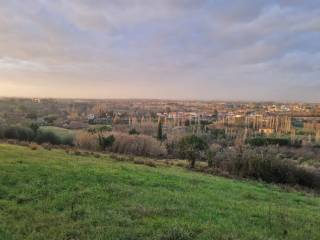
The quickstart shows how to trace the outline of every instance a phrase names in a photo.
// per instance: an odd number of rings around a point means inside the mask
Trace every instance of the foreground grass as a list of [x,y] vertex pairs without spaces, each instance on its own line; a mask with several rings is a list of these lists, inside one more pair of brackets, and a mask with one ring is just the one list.
[[0,239],[104,239],[124,240],[145,239],[180,239],[320,239],[320,199],[297,192],[284,192],[274,186],[250,182],[243,182],[204,175],[173,167],[160,167],[156,168],[115,161],[106,156],[99,158],[70,155],[61,150],[50,151],[39,149],[34,151],[23,147],[1,144],[0,149]]

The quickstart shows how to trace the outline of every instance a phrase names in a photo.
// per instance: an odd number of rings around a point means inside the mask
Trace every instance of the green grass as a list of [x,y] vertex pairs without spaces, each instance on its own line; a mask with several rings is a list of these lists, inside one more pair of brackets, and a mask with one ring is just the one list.
[[81,130],[74,130],[57,127],[51,126],[43,126],[39,128],[41,129],[39,130],[46,131],[50,131],[54,133],[60,137],[62,138],[73,137],[74,137],[77,132]]
[[112,125],[108,124],[89,124],[89,128],[93,128],[98,129],[102,127],[108,127],[112,128]]
[[258,183],[232,180],[196,173],[178,167],[151,167],[113,160],[106,156],[95,158],[91,156],[78,156],[67,154],[61,150],[48,151],[41,148],[34,151],[24,147],[1,144],[0,149],[0,239],[28,239],[32,240],[43,239],[112,239],[116,240],[153,239],[165,240],[204,239],[309,239],[320,239],[320,199],[297,192],[286,192],[275,186]]

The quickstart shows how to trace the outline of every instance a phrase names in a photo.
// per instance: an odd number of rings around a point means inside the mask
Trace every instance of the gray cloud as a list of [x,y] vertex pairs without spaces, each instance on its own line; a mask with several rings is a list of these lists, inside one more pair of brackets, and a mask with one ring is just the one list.
[[259,99],[320,101],[319,94],[314,89],[320,86],[320,2],[312,0],[299,1],[277,0],[266,1],[262,0],[252,1],[239,0],[229,1],[218,0],[214,1],[170,0],[157,1],[139,0],[113,0],[109,1],[95,0],[59,0],[55,1],[41,0],[29,1],[13,0],[1,2],[0,10],[0,95],[28,95],[84,97],[134,97],[224,99]]

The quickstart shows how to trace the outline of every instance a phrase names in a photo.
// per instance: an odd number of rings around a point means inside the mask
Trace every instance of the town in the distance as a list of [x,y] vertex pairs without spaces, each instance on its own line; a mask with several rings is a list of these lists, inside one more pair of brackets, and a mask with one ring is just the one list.
[[155,136],[157,131],[158,122],[162,120],[164,135],[180,134],[207,134],[213,131],[219,131],[230,138],[240,137],[245,139],[255,136],[264,136],[289,139],[291,143],[305,145],[320,144],[320,104],[312,103],[290,103],[268,102],[234,102],[212,101],[141,100],[135,99],[112,100],[48,99],[32,98],[28,99],[2,98],[0,102],[0,124],[14,124],[27,125],[35,122],[40,126],[50,126],[75,130],[92,128],[103,125],[108,126],[109,130],[128,132],[133,129],[146,135]]

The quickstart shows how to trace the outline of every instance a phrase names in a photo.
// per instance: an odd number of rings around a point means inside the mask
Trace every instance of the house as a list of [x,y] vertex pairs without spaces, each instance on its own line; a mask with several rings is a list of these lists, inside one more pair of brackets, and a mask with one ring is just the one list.
[[40,103],[42,101],[38,98],[34,98],[33,97],[32,102],[36,103]]
[[260,134],[269,135],[275,132],[274,131],[272,128],[260,128],[259,131]]
[[91,119],[91,121],[95,119],[95,115],[93,114],[89,114],[87,117],[87,118],[90,122]]

